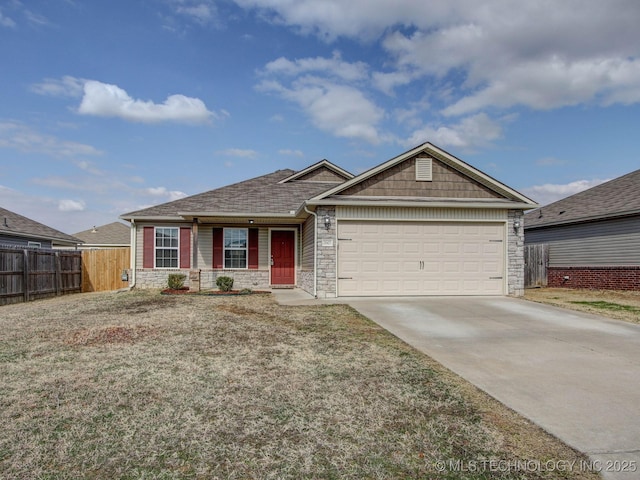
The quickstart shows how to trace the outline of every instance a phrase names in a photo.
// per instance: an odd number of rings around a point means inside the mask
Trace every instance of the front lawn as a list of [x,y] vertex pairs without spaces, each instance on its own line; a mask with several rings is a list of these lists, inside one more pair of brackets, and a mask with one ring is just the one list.
[[[579,467],[562,472],[550,468],[558,461],[580,461],[581,456],[344,305],[292,307],[279,306],[268,296],[222,298],[201,296],[162,296],[157,291],[76,295],[0,308],[0,478],[354,478],[597,478]],[[508,463],[514,468],[491,469],[487,459]]]

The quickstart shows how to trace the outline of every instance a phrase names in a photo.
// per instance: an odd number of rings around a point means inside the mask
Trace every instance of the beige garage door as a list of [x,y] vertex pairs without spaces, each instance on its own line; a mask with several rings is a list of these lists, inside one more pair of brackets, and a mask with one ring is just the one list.
[[464,295],[504,295],[504,268],[505,248],[503,223],[421,222],[356,221],[339,221],[338,226],[338,296]]

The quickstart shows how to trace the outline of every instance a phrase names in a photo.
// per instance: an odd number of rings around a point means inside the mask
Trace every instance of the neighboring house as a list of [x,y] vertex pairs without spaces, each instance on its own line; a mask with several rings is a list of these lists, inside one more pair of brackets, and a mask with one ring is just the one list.
[[56,247],[60,247],[70,249],[75,249],[78,244],[82,243],[81,240],[23,216],[0,207],[0,245],[49,249]]
[[134,250],[131,281],[138,287],[163,287],[166,283],[168,274],[177,270],[184,272],[192,289],[215,288],[215,279],[222,275],[235,277],[235,288],[299,287],[319,297],[401,295],[521,295],[523,291],[523,231],[519,228],[524,210],[537,207],[533,201],[430,143],[425,143],[355,177],[326,159],[299,171],[283,170],[171,202],[122,215],[123,219],[132,222]]
[[119,222],[114,222],[109,224],[91,228],[91,229],[72,234],[73,236],[85,242],[78,248],[83,250],[92,249],[104,249],[130,247],[131,230],[129,226]]
[[640,289],[640,169],[628,174],[566,198],[528,213],[525,217],[525,240],[527,244],[549,244],[548,285],[577,288]]

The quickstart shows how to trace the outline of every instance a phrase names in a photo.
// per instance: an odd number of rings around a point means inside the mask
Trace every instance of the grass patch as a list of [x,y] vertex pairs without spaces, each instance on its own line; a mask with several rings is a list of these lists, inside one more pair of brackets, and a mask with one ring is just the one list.
[[526,289],[525,298],[529,300],[575,310],[599,315],[632,323],[640,323],[640,291],[632,291],[590,290],[582,289],[554,288],[546,288]]
[[605,310],[611,311],[620,312],[640,313],[640,308],[628,305],[624,305],[616,303],[600,300],[602,301],[571,301],[570,303],[578,305],[583,305]]
[[[231,297],[161,296],[156,292],[135,291],[116,294],[86,294],[2,307],[0,321],[0,478],[81,478],[432,478],[558,478],[558,471],[438,471],[436,461],[478,462],[485,459],[546,461],[581,459],[579,455],[344,305],[292,307],[279,306],[268,296]],[[565,473],[563,478],[598,478],[587,472]]]

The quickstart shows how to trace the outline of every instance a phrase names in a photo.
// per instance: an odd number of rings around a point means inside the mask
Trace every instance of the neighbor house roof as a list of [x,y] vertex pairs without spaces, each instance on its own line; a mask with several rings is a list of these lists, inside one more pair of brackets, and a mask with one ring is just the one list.
[[180,219],[186,217],[196,217],[252,214],[257,215],[289,216],[293,215],[298,211],[305,200],[321,193],[335,186],[336,182],[320,182],[290,181],[283,183],[278,182],[292,176],[296,171],[285,169],[227,186],[148,208],[124,214],[120,217],[127,220],[148,219]]
[[525,219],[525,229],[540,228],[549,226],[583,222],[640,214],[640,169],[560,200],[527,213]]
[[126,246],[130,244],[130,238],[131,232],[130,227],[120,222],[114,222],[109,224],[96,227],[80,232],[72,234],[73,236],[83,241],[86,247],[92,245],[99,246]]
[[0,207],[0,235],[6,235],[10,236],[36,239],[49,240],[57,245],[70,246],[74,246],[82,242],[81,240],[72,236],[59,231],[36,221]]

